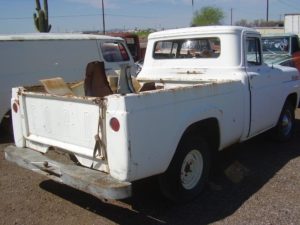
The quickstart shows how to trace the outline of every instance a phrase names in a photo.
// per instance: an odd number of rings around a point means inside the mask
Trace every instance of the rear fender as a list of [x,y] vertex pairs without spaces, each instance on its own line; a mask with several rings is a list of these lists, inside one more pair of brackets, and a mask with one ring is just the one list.
[[[179,140],[175,144],[173,149],[174,149],[173,153],[171,154],[166,167],[165,170],[166,170],[171,161],[175,154],[177,148],[180,142],[185,136],[186,132],[193,124],[209,119],[213,118],[217,120],[219,125],[219,129],[221,129],[220,125],[221,125],[223,111],[222,110],[215,107],[205,107],[201,110],[197,111],[196,110],[187,114],[181,121],[178,121],[180,125],[177,127],[181,127],[182,129],[178,132],[176,136],[179,137],[175,140]],[[219,136],[220,138],[219,143],[221,143],[222,136],[222,132],[219,132]],[[218,147],[219,148],[220,144]]]

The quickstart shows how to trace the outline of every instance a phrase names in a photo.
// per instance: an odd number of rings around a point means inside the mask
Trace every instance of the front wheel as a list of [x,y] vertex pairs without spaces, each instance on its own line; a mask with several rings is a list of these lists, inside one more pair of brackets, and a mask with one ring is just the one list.
[[207,180],[209,174],[210,166],[210,154],[208,146],[205,141],[197,139],[189,139],[180,144],[167,170],[164,174],[160,175],[159,180],[161,190],[164,195],[171,200],[175,202],[183,202],[188,201],[192,199],[198,195],[202,190]]
[[293,136],[295,124],[295,109],[289,101],[287,101],[284,106],[282,110],[281,114],[277,123],[276,127],[273,128],[273,138],[279,141],[284,142],[289,140]]

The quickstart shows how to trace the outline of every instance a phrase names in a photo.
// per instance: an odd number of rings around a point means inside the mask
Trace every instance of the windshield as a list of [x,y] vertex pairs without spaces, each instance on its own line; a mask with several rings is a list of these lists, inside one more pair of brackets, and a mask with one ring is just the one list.
[[287,37],[275,37],[277,38],[269,37],[264,37],[263,39],[262,37],[263,47],[263,52],[267,54],[289,54],[289,38]]

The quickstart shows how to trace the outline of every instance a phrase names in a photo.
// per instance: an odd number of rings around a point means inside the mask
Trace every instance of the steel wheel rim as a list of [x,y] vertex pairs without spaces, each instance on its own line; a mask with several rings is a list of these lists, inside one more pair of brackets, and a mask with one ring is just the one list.
[[189,190],[195,187],[198,183],[202,175],[203,169],[203,158],[201,153],[197,150],[191,150],[186,156],[183,161],[181,169],[181,175],[180,177],[182,185],[185,189]]
[[290,135],[289,134],[292,128],[292,116],[290,112],[288,111],[287,110],[283,116],[281,124],[284,136]]

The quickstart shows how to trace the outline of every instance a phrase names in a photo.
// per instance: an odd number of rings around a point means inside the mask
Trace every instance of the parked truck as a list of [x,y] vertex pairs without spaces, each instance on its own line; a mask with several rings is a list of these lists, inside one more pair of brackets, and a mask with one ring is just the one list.
[[[5,150],[6,159],[32,171],[43,174],[52,179],[101,198],[118,199],[126,198],[132,195],[132,183],[141,179],[157,175],[162,193],[169,199],[179,202],[191,200],[201,192],[208,178],[214,156],[220,151],[233,144],[245,141],[263,132],[270,130],[272,137],[280,141],[287,141],[292,137],[295,123],[294,111],[299,101],[300,89],[299,73],[295,68],[285,67],[279,65],[269,66],[263,62],[261,36],[257,31],[248,28],[229,26],[214,26],[210,27],[198,27],[161,31],[149,35],[144,65],[137,78],[137,83],[132,91],[111,94],[104,97],[74,96],[70,95],[62,96],[48,93],[40,87],[17,87],[12,90],[12,102],[15,145],[8,146]],[[57,161],[47,155],[55,150],[71,155],[76,164]]]
[[[0,66],[1,70],[0,95],[0,139],[5,136],[9,136],[11,132],[11,110],[10,106],[11,90],[12,87],[23,85],[32,85],[38,83],[38,80],[47,77],[55,77],[59,75],[69,82],[77,80],[81,80],[84,76],[86,65],[91,61],[96,60],[100,60],[105,62],[107,74],[112,74],[124,64],[134,65],[133,59],[123,39],[114,37],[99,35],[77,34],[17,34],[13,35],[0,35]],[[121,55],[121,49],[126,53]]]

